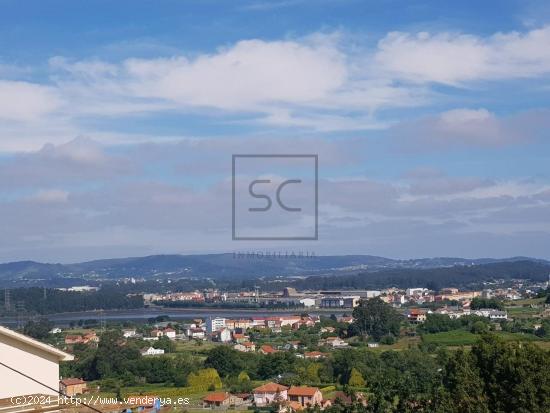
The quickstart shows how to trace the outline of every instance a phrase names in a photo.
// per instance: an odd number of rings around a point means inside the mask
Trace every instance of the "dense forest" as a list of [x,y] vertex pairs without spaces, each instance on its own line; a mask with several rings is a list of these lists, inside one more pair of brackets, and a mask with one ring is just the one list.
[[[19,288],[10,290],[10,295],[12,306],[16,302],[20,310],[33,314],[48,314],[64,312],[73,312],[103,309],[130,309],[143,307],[143,297],[139,295],[133,296],[127,296],[122,292],[114,288],[102,288],[97,291],[81,292],[39,288]],[[0,309],[0,315],[8,315],[14,311],[7,310],[3,300]],[[0,300],[5,298],[1,295]]]
[[393,286],[401,288],[407,288],[411,286],[423,286],[435,290],[445,287],[462,287],[468,285],[476,284],[497,279],[530,279],[536,281],[546,281],[550,272],[550,265],[544,262],[526,261],[515,261],[468,266],[462,265],[450,267],[427,269],[406,269],[384,270],[376,272],[362,272],[357,274],[336,276],[317,276],[295,281],[292,285],[299,289],[308,289],[314,284],[316,288],[323,289],[348,288],[352,289],[377,288],[385,288]]

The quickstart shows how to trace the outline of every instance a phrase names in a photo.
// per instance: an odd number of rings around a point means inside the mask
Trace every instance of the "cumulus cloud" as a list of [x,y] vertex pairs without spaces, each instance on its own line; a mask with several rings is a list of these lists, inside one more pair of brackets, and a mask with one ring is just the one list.
[[[171,50],[172,56],[155,58],[126,58],[119,61],[106,61],[96,58],[75,60],[70,57],[52,57],[49,61],[49,79],[42,82],[0,80],[0,151],[35,149],[48,141],[59,143],[72,136],[97,132],[103,141],[114,143],[122,139],[126,142],[155,138],[149,135],[132,137],[102,128],[99,132],[89,125],[123,118],[168,115],[176,113],[205,116],[214,121],[244,124],[276,130],[281,128],[326,133],[338,131],[363,131],[389,128],[400,120],[394,110],[434,106],[446,96],[434,83],[474,89],[482,82],[544,77],[550,73],[550,59],[548,48],[542,47],[550,40],[550,26],[523,32],[498,33],[488,36],[446,32],[426,33],[391,32],[385,36],[373,47],[367,45],[359,38],[340,33],[316,33],[303,37],[278,40],[246,39],[211,51],[192,55],[183,50],[178,53]],[[508,133],[503,133],[498,121],[489,109],[457,107],[457,111],[442,115],[434,127],[446,132],[453,124],[465,129],[455,133],[489,145],[516,138]]]
[[381,70],[386,71],[396,78],[412,82],[433,82],[458,86],[472,81],[509,79],[535,77],[550,74],[550,50],[542,45],[550,44],[550,26],[521,33],[517,32],[499,33],[486,37],[448,32],[431,34],[427,32],[412,33],[398,32],[390,33],[378,43],[378,50],[373,58],[381,66]]

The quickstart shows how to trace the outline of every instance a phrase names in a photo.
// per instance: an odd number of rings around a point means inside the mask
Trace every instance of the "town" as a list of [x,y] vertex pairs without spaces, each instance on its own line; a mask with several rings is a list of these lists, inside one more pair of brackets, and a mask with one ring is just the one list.
[[[374,384],[373,365],[350,364],[349,355],[370,353],[378,366],[389,362],[383,359],[391,350],[404,357],[422,357],[431,366],[433,356],[464,346],[475,347],[480,340],[490,336],[505,343],[519,342],[529,346],[531,352],[550,347],[550,284],[518,282],[514,287],[467,291],[447,287],[434,292],[425,288],[299,292],[288,286],[278,293],[255,291],[236,293],[213,290],[144,294],[145,304],[156,311],[169,308],[168,303],[221,303],[262,304],[262,308],[274,307],[268,315],[239,315],[229,310],[226,316],[217,315],[191,319],[158,315],[143,322],[90,319],[73,321],[66,325],[56,325],[45,318],[31,320],[22,328],[23,333],[47,342],[62,362],[60,383],[49,378],[51,387],[59,388],[60,394],[107,400],[136,400],[145,395],[153,401],[141,408],[153,408],[154,400],[165,398],[186,400],[185,406],[177,406],[171,401],[161,408],[242,410],[267,408],[271,411],[292,412],[314,408],[327,411],[341,405],[369,407],[377,403],[369,389]],[[33,339],[4,328],[0,332],[23,341],[35,343]],[[102,404],[103,410],[120,411],[120,405]],[[89,288],[77,287],[77,294],[89,294]],[[138,407],[125,403],[125,408]],[[45,344],[34,344],[42,349]]]

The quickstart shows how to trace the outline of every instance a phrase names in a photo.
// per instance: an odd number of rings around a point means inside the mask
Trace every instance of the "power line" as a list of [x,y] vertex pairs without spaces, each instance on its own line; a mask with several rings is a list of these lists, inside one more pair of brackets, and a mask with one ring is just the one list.
[[[58,390],[49,386],[30,376],[12,367],[11,367],[0,361],[0,365],[36,383],[64,397],[70,397]],[[98,413],[103,413],[102,411],[93,407],[92,406],[71,397],[71,399],[76,401],[78,403],[93,410]]]

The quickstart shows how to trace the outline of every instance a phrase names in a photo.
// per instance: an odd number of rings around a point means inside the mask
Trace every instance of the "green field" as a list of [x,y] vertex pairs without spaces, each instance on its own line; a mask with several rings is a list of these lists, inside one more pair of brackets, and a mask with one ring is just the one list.
[[[464,330],[453,330],[453,331],[431,334],[427,334],[422,337],[422,340],[426,343],[431,343],[444,346],[469,346],[474,344],[479,340],[480,336]],[[506,341],[539,341],[539,338],[531,334],[517,333],[499,332],[495,334]]]

